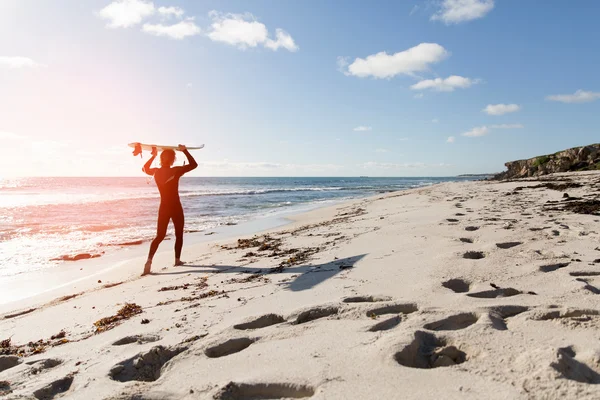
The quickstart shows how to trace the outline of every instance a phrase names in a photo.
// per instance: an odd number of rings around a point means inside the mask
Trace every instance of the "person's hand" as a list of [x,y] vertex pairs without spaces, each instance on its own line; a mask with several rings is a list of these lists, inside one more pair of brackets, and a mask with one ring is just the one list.
[[157,156],[157,150],[156,146],[153,146],[152,148],[151,155],[153,156]]
[[182,151],[186,151],[187,149],[188,148],[184,145],[180,144],[179,143],[178,148],[177,150]]

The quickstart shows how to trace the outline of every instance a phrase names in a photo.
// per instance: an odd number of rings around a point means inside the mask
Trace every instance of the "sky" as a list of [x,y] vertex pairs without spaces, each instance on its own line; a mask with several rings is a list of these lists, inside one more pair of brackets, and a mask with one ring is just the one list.
[[25,176],[138,176],[148,155],[133,157],[128,142],[207,146],[193,153],[200,165],[191,176],[442,176],[503,171],[505,162],[598,142],[600,119],[600,55],[598,51],[600,2],[592,0],[570,1],[472,0],[286,1],[276,0],[0,0],[0,143],[4,144],[0,164],[0,177]]

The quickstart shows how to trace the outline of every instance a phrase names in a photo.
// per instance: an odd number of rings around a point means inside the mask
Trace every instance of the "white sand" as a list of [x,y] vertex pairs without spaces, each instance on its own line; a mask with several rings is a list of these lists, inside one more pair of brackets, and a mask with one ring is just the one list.
[[[293,254],[282,257],[268,257],[272,250],[236,249],[236,240],[187,246],[183,254],[193,265],[171,268],[171,252],[162,253],[153,266],[155,275],[139,279],[144,257],[127,260],[103,279],[103,283],[127,281],[112,288],[87,289],[75,298],[47,302],[68,294],[68,288],[21,302],[3,315],[36,308],[27,314],[0,320],[0,340],[10,338],[13,346],[48,338],[64,329],[68,342],[39,353],[20,358],[0,357],[0,380],[9,384],[1,388],[8,397],[104,399],[236,399],[265,398],[360,399],[536,399],[600,399],[600,259],[599,217],[544,209],[564,205],[563,192],[544,188],[524,189],[509,195],[518,186],[533,186],[540,182],[456,183],[382,195],[300,215],[294,223],[271,232],[270,238],[281,239],[280,251],[292,249],[308,250],[308,260],[270,272]],[[109,330],[94,335],[94,322],[117,312],[126,303],[137,303],[143,311]],[[571,196],[598,195],[600,173],[554,175],[553,180],[568,177],[585,183],[586,187],[565,189]],[[463,258],[468,251],[482,252],[483,259]],[[159,291],[162,287],[186,284],[187,288]],[[124,337],[126,344],[114,345]],[[258,255],[242,257],[250,251]]]

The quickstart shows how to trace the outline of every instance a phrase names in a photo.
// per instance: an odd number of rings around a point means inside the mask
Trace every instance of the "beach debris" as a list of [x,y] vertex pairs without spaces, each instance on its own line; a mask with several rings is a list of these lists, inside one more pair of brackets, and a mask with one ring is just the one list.
[[95,322],[94,325],[96,328],[95,333],[99,333],[107,331],[112,329],[117,326],[124,321],[138,314],[142,313],[142,308],[138,305],[134,303],[127,303],[116,313],[118,314],[112,316],[103,318]]
[[175,299],[157,303],[157,306],[162,306],[172,304],[178,302],[190,302],[203,299],[220,295],[226,295],[227,292],[225,291],[210,290],[199,295],[193,296],[189,296],[183,297],[179,299]]
[[118,286],[124,283],[122,280],[121,282],[109,283],[106,284],[102,287],[105,289],[111,288],[117,286]]
[[26,310],[17,312],[12,314],[5,315],[4,318],[4,319],[8,319],[24,315],[32,312],[36,310],[36,308],[32,308]]
[[51,340],[61,339],[65,338],[66,334],[65,330],[63,328],[59,333],[51,336]]
[[189,288],[190,284],[189,283],[185,283],[187,284],[172,286],[162,287],[157,291],[159,292],[170,291],[174,290],[183,289],[185,290]]
[[194,283],[186,283],[182,285],[179,285],[162,287],[157,291],[160,292],[177,290],[181,289],[186,290],[191,287],[195,289],[196,290],[204,289],[208,287],[208,282],[207,284],[208,277],[203,277],[199,278],[200,282]]
[[4,396],[9,394],[13,392],[12,391],[10,388],[10,382],[8,381],[0,381],[0,396]]
[[124,247],[127,246],[131,246],[140,245],[144,243],[144,240],[137,240],[135,241],[126,242],[118,243],[114,243],[106,244],[106,246],[120,246]]
[[295,252],[293,256],[281,262],[279,266],[271,269],[270,272],[273,273],[277,273],[282,272],[284,268],[290,266],[297,265],[306,261],[313,255],[321,251],[321,247],[309,247]]
[[141,324],[146,324],[150,323],[150,320],[148,319],[142,319],[141,322]]
[[261,274],[256,273],[244,278],[233,278],[226,281],[225,283],[231,284],[234,283],[249,283],[255,281],[257,281],[265,283],[270,283],[271,281],[270,279]]
[[0,341],[0,356],[7,355],[16,355],[20,357],[26,357],[28,356],[42,353],[46,351],[47,347],[54,347],[70,342],[62,334],[67,335],[62,329],[59,334],[53,336],[49,339],[46,340],[42,339],[35,341],[31,341],[24,345],[14,345],[11,338]]
[[96,258],[101,257],[101,254],[80,253],[82,254],[70,255],[65,255],[51,259],[51,261],[77,261],[87,259]]

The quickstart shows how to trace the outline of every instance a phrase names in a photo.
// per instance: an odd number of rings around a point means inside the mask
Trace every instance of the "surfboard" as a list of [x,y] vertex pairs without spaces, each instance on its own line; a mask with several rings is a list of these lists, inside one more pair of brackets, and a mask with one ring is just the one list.
[[[158,151],[167,150],[165,149],[177,150],[179,146],[160,145],[152,144],[148,144],[133,142],[135,143],[129,143],[128,146],[134,149],[133,155],[135,156],[142,153],[142,150],[151,151],[155,146]],[[192,147],[187,147],[188,150],[196,150],[204,148],[204,143],[203,145]]]

